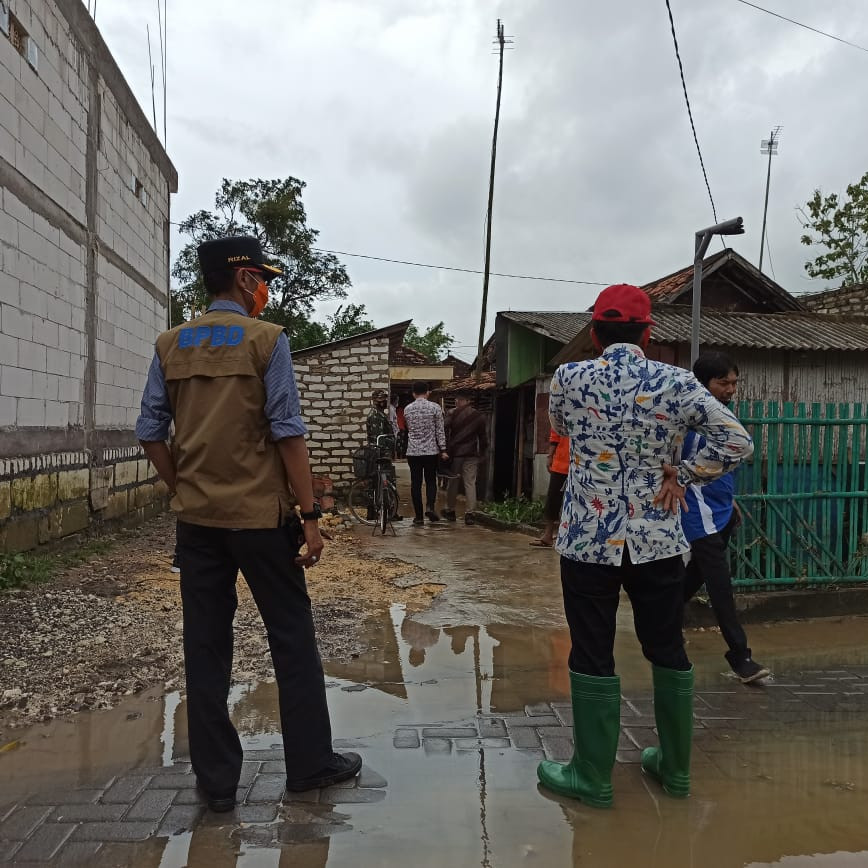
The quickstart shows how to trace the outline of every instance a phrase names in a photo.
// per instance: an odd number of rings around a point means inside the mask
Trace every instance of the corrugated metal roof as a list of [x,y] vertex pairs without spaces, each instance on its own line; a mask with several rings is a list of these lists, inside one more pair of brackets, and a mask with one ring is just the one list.
[[[844,318],[807,313],[784,313],[766,314],[726,312],[711,309],[703,311],[700,321],[700,339],[704,344],[769,349],[812,350],[868,350],[868,325],[849,321]],[[657,324],[652,331],[652,340],[656,342],[690,342],[691,312],[662,306],[655,309],[652,314]]]
[[567,343],[579,333],[590,320],[591,314],[587,312],[541,311],[502,311],[497,314],[532,331],[562,343]]
[[[720,311],[715,309],[707,309],[702,312],[700,323],[700,339],[702,344],[721,347],[737,347],[759,349],[780,349],[802,351],[868,351],[868,324],[843,317],[802,312],[765,314]],[[656,344],[689,343],[691,338],[691,310],[661,305],[654,308],[652,315],[656,323],[651,332],[651,341]],[[556,364],[587,356],[591,346],[589,329],[584,329],[577,337],[561,350],[552,361]]]

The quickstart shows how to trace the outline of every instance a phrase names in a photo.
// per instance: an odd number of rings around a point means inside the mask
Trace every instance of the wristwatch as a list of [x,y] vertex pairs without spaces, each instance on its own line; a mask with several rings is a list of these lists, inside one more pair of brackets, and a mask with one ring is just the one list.
[[313,509],[307,512],[303,511],[300,512],[300,516],[302,520],[306,521],[319,520],[323,515],[319,502],[314,502]]

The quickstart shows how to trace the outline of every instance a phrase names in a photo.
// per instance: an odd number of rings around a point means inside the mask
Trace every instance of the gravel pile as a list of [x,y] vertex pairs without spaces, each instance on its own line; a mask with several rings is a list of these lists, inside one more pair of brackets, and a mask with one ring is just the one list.
[[[48,583],[0,595],[0,740],[11,729],[78,712],[111,707],[123,697],[162,683],[168,689],[183,688],[182,625],[178,576],[169,571],[174,541],[174,520],[164,515],[144,527],[118,533],[112,550],[72,569]],[[390,602],[403,602],[416,609],[427,605],[441,587],[426,580],[430,577],[401,561],[376,559],[358,551],[357,541],[337,522],[332,522],[335,539],[328,544],[321,565],[307,573],[321,653],[325,660],[348,660],[365,650],[362,632],[366,620],[381,613]],[[233,681],[242,682],[270,679],[273,674],[264,627],[245,582],[239,577]]]

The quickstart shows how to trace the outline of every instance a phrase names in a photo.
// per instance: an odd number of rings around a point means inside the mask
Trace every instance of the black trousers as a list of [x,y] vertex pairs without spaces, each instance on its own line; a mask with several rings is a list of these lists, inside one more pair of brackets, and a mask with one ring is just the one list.
[[724,529],[717,533],[694,540],[691,544],[691,558],[685,571],[684,594],[685,603],[691,599],[702,585],[706,585],[710,601],[724,639],[729,649],[725,655],[730,665],[735,666],[752,656],[745,632],[738,620],[733,593],[728,552],[728,544],[736,525],[737,518],[734,512],[732,517]]
[[297,519],[280,528],[232,531],[179,522],[177,535],[181,574],[189,739],[191,759],[200,787],[213,796],[235,794],[242,763],[242,747],[227,710],[233,652],[233,618],[237,607],[236,578],[239,570],[243,573],[264,622],[276,676],[287,774],[291,778],[305,778],[327,765],[332,756],[331,730],[321,661],[316,644],[313,618],[303,570],[293,563],[300,547],[301,527]]
[[632,603],[635,630],[645,657],[656,666],[683,671],[689,670],[690,664],[685,651],[682,629],[683,617],[683,559],[679,556],[640,565],[632,564],[626,553],[620,566],[584,563],[561,557],[561,577],[565,610],[572,643],[569,664],[571,671],[592,676],[611,676],[615,674],[614,647],[617,610],[622,584]]
[[417,520],[423,518],[422,494],[422,483],[424,478],[426,493],[426,510],[433,511],[435,507],[437,492],[437,481],[436,474],[439,455],[427,455],[425,456],[408,456],[407,461],[409,466],[411,479],[411,498]]
[[564,488],[567,478],[566,474],[557,473],[552,471],[550,475],[549,483],[545,500],[543,514],[545,519],[557,525],[561,519],[564,494]]

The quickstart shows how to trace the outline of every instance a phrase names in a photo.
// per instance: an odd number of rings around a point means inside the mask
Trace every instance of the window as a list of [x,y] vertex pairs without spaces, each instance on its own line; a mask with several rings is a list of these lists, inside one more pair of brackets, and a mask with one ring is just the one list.
[[38,46],[16,17],[10,13],[4,1],[0,0],[0,31],[7,35],[14,48],[23,56],[34,71],[38,70]]

